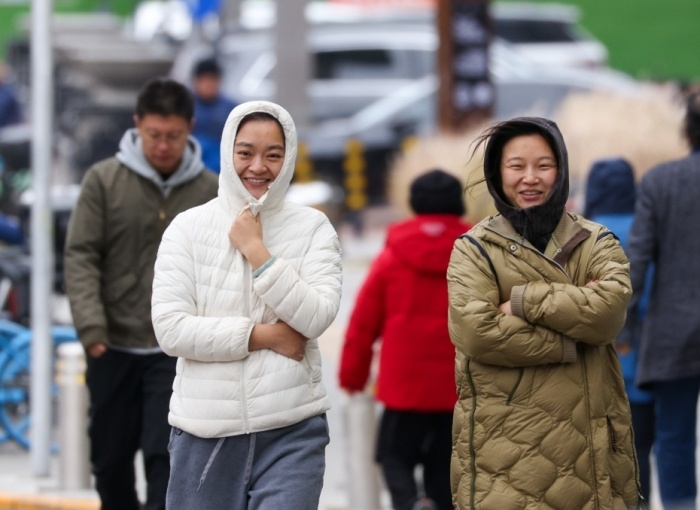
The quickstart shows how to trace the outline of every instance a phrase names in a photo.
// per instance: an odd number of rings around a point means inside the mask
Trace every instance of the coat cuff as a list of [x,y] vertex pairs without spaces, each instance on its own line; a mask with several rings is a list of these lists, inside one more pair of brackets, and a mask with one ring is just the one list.
[[576,342],[572,339],[566,335],[562,335],[563,353],[561,363],[572,363],[576,361],[577,357],[576,346]]
[[525,320],[527,320],[525,315],[523,303],[524,299],[525,285],[519,285],[512,288],[510,296],[511,306],[511,310],[512,314]]
[[84,348],[88,349],[87,348],[91,345],[98,343],[109,344],[106,332],[104,328],[98,326],[94,326],[85,329],[79,333],[79,338]]

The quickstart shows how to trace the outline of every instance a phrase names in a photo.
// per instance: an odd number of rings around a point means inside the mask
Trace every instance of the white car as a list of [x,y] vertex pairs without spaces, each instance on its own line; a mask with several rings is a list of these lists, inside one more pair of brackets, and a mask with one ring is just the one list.
[[604,67],[607,63],[608,55],[606,47],[592,35],[579,25],[581,14],[576,6],[556,4],[514,3],[493,2],[492,7],[492,16],[494,21],[496,37],[505,41],[525,57],[536,63],[545,65],[590,68]]

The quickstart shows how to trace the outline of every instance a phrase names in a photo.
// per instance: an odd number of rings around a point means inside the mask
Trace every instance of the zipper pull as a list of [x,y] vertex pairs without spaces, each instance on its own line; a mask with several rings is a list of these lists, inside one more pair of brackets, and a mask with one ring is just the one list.
[[160,220],[162,221],[166,219],[166,213],[164,209],[164,208],[160,207],[158,215]]

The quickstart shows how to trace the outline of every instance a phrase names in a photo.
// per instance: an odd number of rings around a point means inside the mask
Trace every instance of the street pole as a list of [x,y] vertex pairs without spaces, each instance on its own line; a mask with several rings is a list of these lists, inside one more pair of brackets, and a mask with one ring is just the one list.
[[32,331],[30,388],[31,442],[31,454],[32,470],[35,476],[48,476],[50,468],[51,426],[52,341],[51,334],[51,296],[53,273],[52,208],[50,198],[52,155],[53,95],[51,25],[52,0],[32,0],[31,27],[31,110],[30,114],[32,134],[31,159],[33,198],[31,208],[31,327]]
[[438,121],[441,131],[458,132],[491,117],[495,95],[489,72],[489,47],[492,29],[489,12],[489,0],[438,0],[438,30],[440,41],[438,56],[438,74],[440,81],[438,100]]
[[224,29],[237,26],[239,24],[241,15],[241,6],[242,0],[223,0],[223,4],[221,8],[221,12],[220,16],[222,29]]
[[275,101],[286,109],[294,119],[298,134],[298,140],[303,141],[307,133],[310,120],[310,100],[308,94],[308,85],[311,74],[312,64],[307,42],[308,24],[305,14],[307,0],[276,0],[276,7],[275,45],[276,63],[274,74],[276,90]]

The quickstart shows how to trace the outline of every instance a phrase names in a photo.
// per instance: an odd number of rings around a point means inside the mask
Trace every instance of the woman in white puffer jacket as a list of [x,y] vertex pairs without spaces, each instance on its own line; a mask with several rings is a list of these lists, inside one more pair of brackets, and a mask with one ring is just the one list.
[[173,427],[170,444],[171,474],[167,499],[167,509],[317,509],[325,465],[324,451],[329,439],[325,414],[330,405],[321,378],[321,360],[317,338],[333,321],[340,305],[342,270],[338,236],[324,213],[286,201],[285,195],[293,174],[297,150],[295,125],[289,114],[277,104],[259,101],[241,104],[232,111],[223,130],[218,198],[178,215],[164,234],[156,262],[151,315],[162,351],[179,358],[168,420]]

